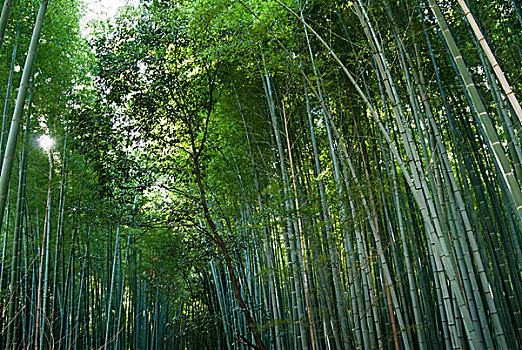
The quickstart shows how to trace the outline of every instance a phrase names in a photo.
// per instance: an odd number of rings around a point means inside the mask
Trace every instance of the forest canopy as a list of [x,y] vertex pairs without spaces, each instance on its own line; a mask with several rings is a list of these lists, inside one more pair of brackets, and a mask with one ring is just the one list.
[[79,26],[87,6],[78,0],[19,0],[4,3],[0,19],[0,60],[2,107],[0,194],[0,348],[5,349],[513,349],[522,348],[522,153],[521,4],[519,0],[381,0],[377,1],[295,0],[141,0],[121,7],[113,18],[93,20],[87,32]]

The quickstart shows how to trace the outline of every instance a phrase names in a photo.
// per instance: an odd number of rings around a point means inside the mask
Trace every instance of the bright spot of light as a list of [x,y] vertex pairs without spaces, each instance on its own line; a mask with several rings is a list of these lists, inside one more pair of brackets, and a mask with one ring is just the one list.
[[50,136],[46,135],[41,135],[38,140],[38,142],[40,146],[44,151],[49,152],[49,151],[53,146],[55,142]]

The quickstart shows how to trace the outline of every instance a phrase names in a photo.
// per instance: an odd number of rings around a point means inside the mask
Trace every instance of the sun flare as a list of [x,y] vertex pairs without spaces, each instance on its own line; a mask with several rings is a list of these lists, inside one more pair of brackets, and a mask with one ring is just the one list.
[[49,150],[53,147],[55,143],[54,139],[47,135],[41,135],[38,140],[38,142],[40,146],[44,151],[49,152]]

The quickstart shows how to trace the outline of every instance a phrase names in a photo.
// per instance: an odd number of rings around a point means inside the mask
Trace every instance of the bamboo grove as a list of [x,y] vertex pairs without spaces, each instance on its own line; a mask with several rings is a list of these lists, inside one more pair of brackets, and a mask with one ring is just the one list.
[[89,38],[84,38],[79,26],[83,5],[75,0],[20,0],[4,2],[0,18],[0,71],[2,110],[0,193],[0,349],[522,349],[522,111],[521,106],[522,12],[520,0],[250,0],[144,1],[121,8],[115,18],[92,23]]

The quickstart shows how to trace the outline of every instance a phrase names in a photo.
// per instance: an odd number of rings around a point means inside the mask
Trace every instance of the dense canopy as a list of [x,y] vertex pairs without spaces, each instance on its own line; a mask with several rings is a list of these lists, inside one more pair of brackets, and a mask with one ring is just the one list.
[[518,0],[143,0],[121,7],[115,17],[91,22],[89,31],[79,29],[86,5],[78,0],[20,0],[4,2],[0,19],[0,90],[2,111],[0,193],[0,349],[522,349],[522,109],[519,102],[522,97],[522,3]]

